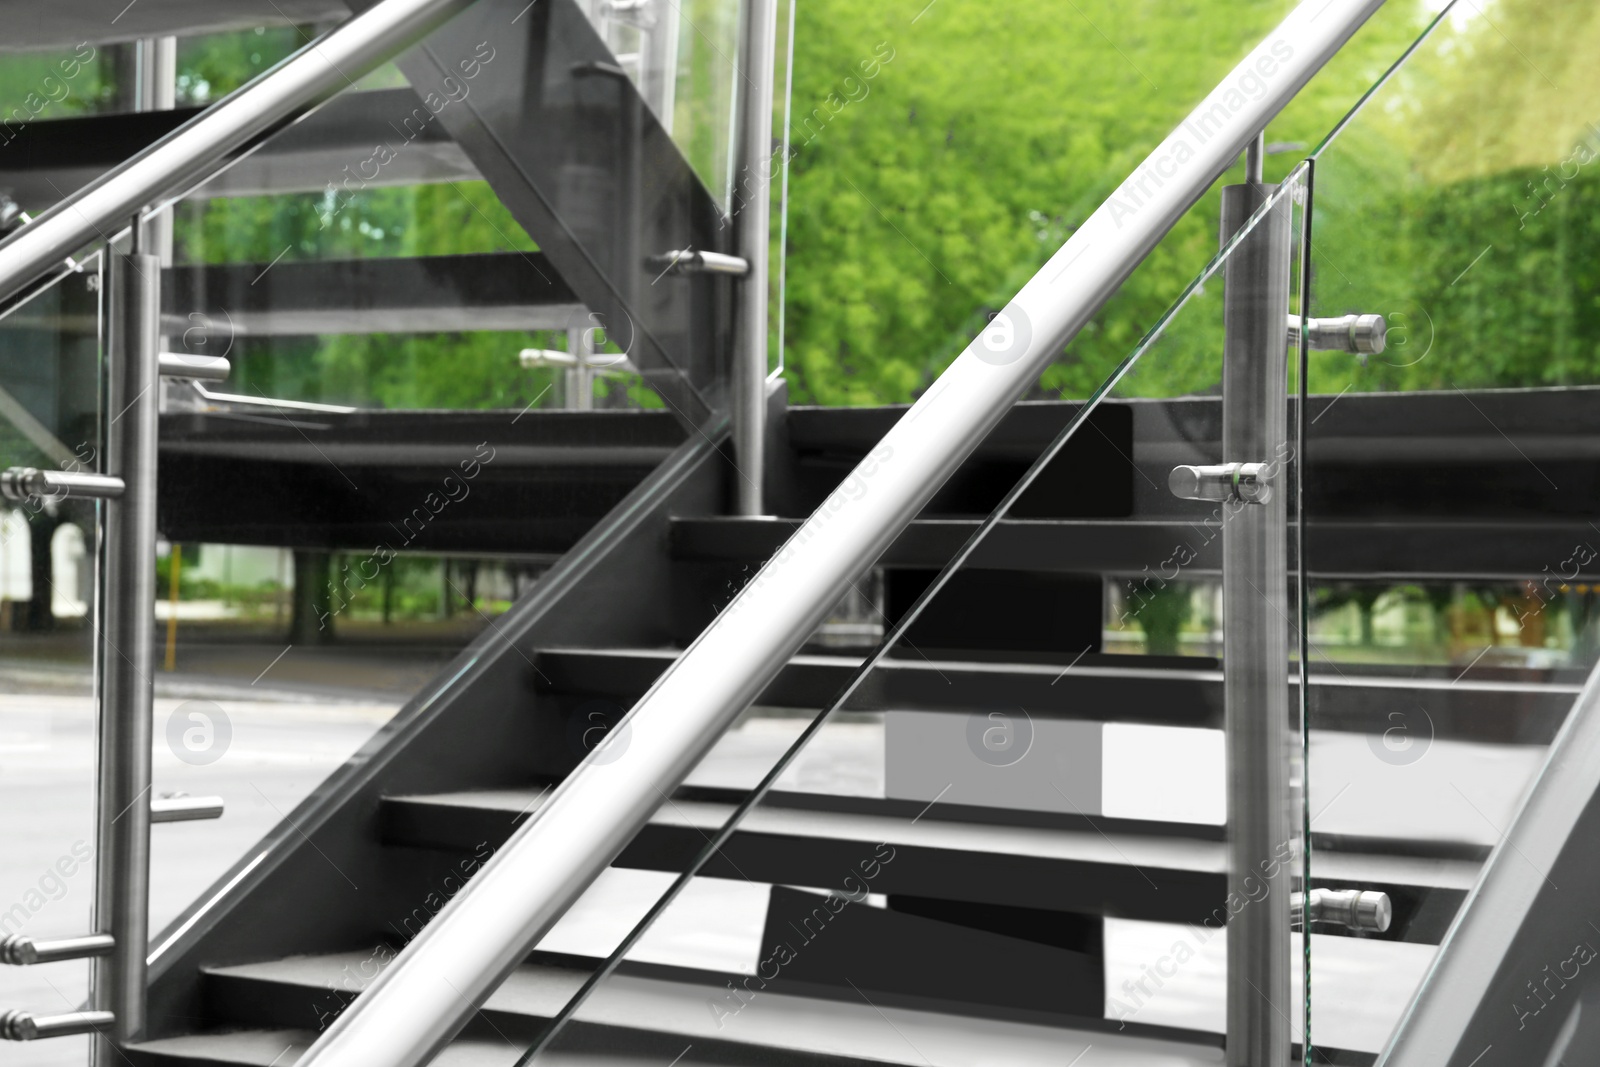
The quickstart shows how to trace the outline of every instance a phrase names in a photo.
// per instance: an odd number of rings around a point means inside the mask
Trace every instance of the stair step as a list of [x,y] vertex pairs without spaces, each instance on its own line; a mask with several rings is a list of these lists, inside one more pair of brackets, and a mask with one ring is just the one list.
[[[880,1064],[933,1067],[966,1067],[991,1062],[1058,1067],[1093,1046],[1097,1065],[1194,1067],[1223,1062],[1214,1035],[1197,1034],[1174,1040],[994,1019],[976,1019],[861,1001],[850,1002],[760,991],[740,1009],[719,1017],[707,1009],[720,990],[697,983],[618,973],[597,991],[558,1046],[579,1063],[614,1065],[685,1063],[800,1065]],[[518,968],[483,1006],[480,1025],[508,1035],[496,1045],[478,1033],[452,1047],[454,1055],[507,1058],[442,1059],[438,1063],[511,1065],[517,1057],[511,1048],[559,1008],[588,972],[583,969],[530,962]],[[282,999],[308,1003],[331,994],[376,955],[351,952],[206,969],[207,986],[229,1003],[247,1004],[270,989]],[[143,1063],[271,1063],[289,1064],[315,1031],[275,1028],[145,1042],[137,1048]]]
[[[1025,708],[1032,717],[1221,729],[1223,709],[1222,674],[1215,660],[1197,657],[1182,659],[1089,654],[1055,663],[989,662],[888,658],[850,701],[850,711],[902,709],[969,712],[982,708]],[[1420,669],[1415,676],[1378,673],[1314,675],[1316,726],[1321,730],[1381,735],[1395,724],[1389,713],[1399,709],[1409,716],[1421,711],[1432,725],[1434,739],[1547,745],[1563,723],[1581,686],[1576,682],[1473,676]],[[541,685],[550,691],[604,697],[630,706],[681,653],[674,649],[547,648],[537,653]],[[861,663],[860,657],[810,654],[793,657],[755,703],[812,710],[829,705]],[[1183,667],[1151,666],[1146,663],[1179,664]]]
[[682,442],[684,433],[670,412],[661,411],[527,412],[523,417],[503,411],[361,411],[349,413],[178,413],[161,417],[161,508],[167,534],[191,541],[352,548],[370,555],[377,545],[421,551],[532,555],[564,552]]
[[[1322,579],[1403,580],[1484,579],[1519,580],[1539,578],[1552,561],[1572,557],[1574,546],[1594,537],[1593,527],[1582,521],[1532,521],[1518,522],[1395,520],[1347,521],[1318,519],[1307,528],[1307,553],[1313,576]],[[1177,565],[1189,577],[1220,575],[1222,561],[1220,520],[1130,519],[1008,519],[997,524],[963,565],[969,569],[1128,576],[1168,572]],[[674,559],[699,563],[765,563],[802,525],[799,518],[702,517],[673,519],[670,535]],[[930,518],[914,520],[877,562],[882,567],[940,569],[949,562],[983,523],[980,519]]]
[[[164,328],[179,338],[205,316],[208,350],[221,351],[232,337],[472,331],[564,330],[575,321],[584,321],[585,310],[542,252],[494,252],[453,255],[218,264],[175,266],[163,272]],[[508,374],[516,368],[514,353],[508,353]]]
[[[1312,462],[1366,462],[1381,468],[1392,461],[1447,460],[1475,471],[1482,460],[1521,462],[1595,459],[1592,412],[1600,394],[1600,385],[1547,388],[1386,392],[1311,396],[1307,407],[1317,425],[1311,440]],[[796,405],[787,411],[788,439],[800,453],[864,454],[872,449],[911,406],[829,407]],[[1210,446],[1220,442],[1222,404],[1220,395],[1154,399],[1118,399],[1106,405],[1130,409],[1134,413],[1135,442],[1144,445]],[[1015,404],[979,447],[1031,461],[1082,408],[1082,401],[1026,401]],[[1515,451],[1486,422],[1517,440]],[[1505,502],[1491,497],[1485,500],[1497,506]],[[1574,510],[1558,509],[1555,514],[1574,514]],[[1299,402],[1290,397],[1291,412]]]
[[[1325,520],[1509,521],[1582,523],[1589,518],[1585,497],[1556,486],[1593,484],[1595,470],[1592,413],[1600,388],[1591,387],[1357,394],[1311,397],[1307,407],[1315,426],[1308,443],[1305,509],[1316,525]],[[1123,409],[1133,417],[1129,438],[1112,435],[1124,456],[1112,458],[1133,485],[1133,509],[1073,512],[1077,517],[1206,518],[1216,506],[1175,500],[1167,488],[1167,477],[1175,464],[1214,463],[1220,455],[1221,397],[1113,400],[1101,407]],[[786,436],[796,455],[801,490],[787,515],[809,514],[908,409],[902,405],[873,408],[791,408],[786,415]],[[1038,401],[1016,404],[974,452],[974,458],[1031,463],[1080,410],[1081,403]],[[1562,545],[1557,555],[1516,560],[1513,577],[1537,577],[1572,557],[1574,542]],[[1460,553],[1476,566],[1493,564],[1492,554],[1467,546],[1439,545],[1440,550]],[[1016,467],[1012,478],[986,495],[994,502],[1022,470]],[[1530,461],[1551,479],[1528,480]],[[1325,550],[1342,554],[1355,548],[1333,544]],[[1156,569],[1166,555],[1140,562]],[[1407,566],[1425,558],[1407,550]],[[1066,447],[1093,436],[1080,433]],[[967,511],[986,515],[993,505]]]
[[[248,1030],[188,1035],[136,1043],[125,1050],[126,1060],[135,1067],[179,1067],[286,1067],[297,1062],[318,1035],[314,1030]],[[492,1036],[460,1037],[447,1047],[432,1061],[433,1067],[514,1067],[523,1049],[516,1049],[504,1039]],[[629,1061],[617,1060],[618,1067]]]
[[[405,144],[365,185],[369,187],[480,179],[477,170],[439,123],[414,124],[409,142],[391,124],[424,107],[411,87],[342,92],[299,123],[289,126],[191,195],[199,197],[244,196],[323,191],[355,177],[350,189],[361,188],[356,168],[373,154],[375,144]],[[30,123],[17,129],[0,164],[0,178],[25,210],[39,212],[121,164],[205,109],[193,106],[145,113],[79,116]],[[74,33],[103,20],[87,16]],[[271,6],[266,7],[264,22],[277,21]],[[130,19],[138,15],[138,4],[129,10]],[[183,29],[185,37],[197,30]]]
[[[1223,841],[1134,832],[1090,818],[1070,829],[955,822],[932,817],[798,809],[765,804],[750,814],[723,850],[702,869],[703,876],[842,890],[841,880],[886,846],[894,855],[871,886],[873,892],[1165,922],[1204,924],[1224,908],[1226,853]],[[1395,937],[1435,943],[1476,878],[1480,864],[1471,860],[1328,851],[1317,854],[1317,875],[1328,884],[1388,891],[1396,906]],[[391,845],[470,852],[485,842],[496,848],[541,805],[547,790],[528,788],[385,798],[381,814],[383,840]],[[733,812],[734,804],[684,799],[666,804],[615,861],[622,868],[678,872]]]
[[615,466],[655,465],[668,456],[684,439],[684,432],[669,412],[638,410],[593,411],[531,410],[513,424],[502,410],[398,410],[364,409],[345,413],[314,413],[287,419],[269,417],[245,420],[208,413],[175,413],[162,416],[162,452],[309,463],[320,454],[351,465],[394,467],[442,463],[460,457],[462,447],[487,440],[495,452],[486,467]]

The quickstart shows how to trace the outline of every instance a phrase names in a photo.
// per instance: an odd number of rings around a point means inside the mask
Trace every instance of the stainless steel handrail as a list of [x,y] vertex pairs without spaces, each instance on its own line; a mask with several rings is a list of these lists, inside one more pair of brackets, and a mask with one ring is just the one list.
[[108,240],[128,225],[130,217],[182,195],[225,170],[278,131],[315,111],[321,104],[412,45],[472,2],[468,0],[383,0],[292,55],[119,166],[62,200],[0,242],[0,306],[60,269],[66,257],[97,240]]
[[430,1061],[606,867],[795,651],[861,572],[875,560],[1050,362],[1265,125],[1381,5],[1384,0],[1305,0],[1250,54],[1073,235],[761,571],[496,855],[301,1058],[299,1067],[417,1067]]

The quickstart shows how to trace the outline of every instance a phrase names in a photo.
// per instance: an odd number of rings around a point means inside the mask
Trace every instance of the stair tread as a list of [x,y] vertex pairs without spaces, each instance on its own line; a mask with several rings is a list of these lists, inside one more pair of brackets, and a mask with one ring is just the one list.
[[[1313,664],[1313,687],[1428,689],[1528,694],[1553,692],[1575,698],[1587,676],[1583,670],[1560,671],[1554,680],[1539,670],[1485,668],[1472,670],[1470,678],[1451,665],[1419,665],[1404,668],[1413,673],[1399,673],[1383,664],[1357,664],[1360,674],[1331,671],[1323,674],[1320,664]],[[1183,667],[1166,666],[1176,660],[1137,655],[1089,653],[1073,669],[1073,674],[1119,678],[1175,678],[1222,682],[1222,673],[1213,657],[1182,656]],[[1062,676],[1061,665],[1023,660],[971,659],[942,655],[888,659],[879,669],[933,672],[967,670],[997,674],[1033,674],[1054,678]],[[670,663],[683,654],[683,648],[597,645],[567,646],[548,644],[536,650],[542,655],[628,659]],[[865,658],[858,654],[817,652],[796,654],[788,662],[792,665],[849,669],[860,665]],[[1290,685],[1298,684],[1297,677],[1291,676]],[[1070,654],[1063,662],[1077,660]]]
[[563,328],[586,311],[542,253],[481,252],[461,254],[288,261],[267,270],[269,264],[246,262],[176,266],[163,271],[163,303],[169,326],[192,323],[196,313],[205,315],[217,331],[249,336],[437,332],[456,330],[525,330]]
[[[930,849],[973,855],[1008,856],[1221,875],[1226,871],[1226,846],[1223,842],[1175,836],[945,821],[932,816],[912,818],[885,814],[787,809],[768,805],[749,813],[741,827],[745,833]],[[1318,853],[1317,868],[1324,879],[1468,890],[1476,882],[1480,863],[1470,860],[1327,851]],[[545,791],[539,787],[389,796],[387,803],[518,814],[537,811]],[[720,826],[733,811],[733,804],[685,800],[669,802],[651,818],[656,827],[691,827],[705,832]]]
[[[965,1067],[990,1062],[1057,1067],[1092,1045],[1104,1065],[1158,1064],[1183,1067],[1222,1063],[1221,1051],[1203,1036],[1194,1043],[1112,1033],[1080,1031],[1034,1024],[805,997],[787,993],[761,992],[736,1013],[718,1018],[708,1010],[705,984],[615,974],[595,993],[578,1017],[585,1022],[693,1041],[733,1042],[753,1048],[778,1048],[825,1057],[931,1067]],[[532,962],[519,967],[484,1005],[484,1011],[543,1020],[560,1007],[588,972]],[[208,975],[276,982],[318,989],[336,987],[350,965],[371,957],[368,953],[350,952],[207,969]],[[307,1031],[276,1031],[274,1055]],[[249,1032],[253,1049],[271,1047],[263,1032]],[[198,1035],[220,1042],[246,1040],[235,1035]],[[591,1062],[632,1063],[609,1055]]]
[[[231,1032],[188,1035],[136,1043],[130,1049],[140,1054],[139,1063],[146,1063],[154,1056],[175,1063],[191,1061],[207,1064],[238,1064],[244,1067],[285,1067],[298,1061],[318,1035],[311,1030],[241,1030]],[[500,1039],[477,1037],[462,1037],[452,1042],[431,1062],[436,1067],[512,1067],[522,1052]],[[626,1061],[614,1061],[620,1067]]]
[[[196,197],[264,195],[323,191],[341,168],[369,153],[377,140],[393,136],[392,116],[409,114],[422,103],[410,86],[341,92],[311,115],[274,136],[193,192]],[[17,129],[16,146],[7,159],[8,187],[27,210],[41,210],[60,201],[202,112],[203,108],[186,105],[165,112],[77,115],[30,123]],[[481,176],[463,151],[437,124],[428,123],[370,184],[378,186],[476,180]],[[79,30],[104,21],[96,15],[79,15],[70,40],[81,41]],[[271,23],[291,0],[269,0],[262,8]],[[206,18],[199,15],[181,34],[198,33]],[[293,0],[298,4],[326,4],[343,12],[342,5],[324,0]],[[150,5],[134,5],[120,29]],[[217,0],[185,5],[197,11],[216,4]],[[241,21],[236,25],[259,26],[259,20]],[[323,20],[294,18],[298,24]],[[167,31],[137,36],[163,36]]]
[[[1574,519],[1502,521],[1389,518],[1318,518],[1307,526],[1307,560],[1311,572],[1321,578],[1532,578],[1540,575],[1550,559],[1564,559],[1593,532],[1586,522]],[[965,568],[1058,573],[1138,574],[1171,566],[1181,553],[1185,573],[1215,575],[1222,569],[1221,523],[1203,516],[1116,518],[1023,518],[1002,520],[966,559]],[[675,519],[669,531],[674,558],[692,562],[743,563],[768,560],[801,525],[802,518],[753,518],[720,516]],[[941,569],[980,527],[980,518],[946,516],[915,519],[878,560],[880,566]],[[1600,573],[1600,562],[1579,572],[1588,578]]]
[[[1155,657],[1094,653],[1061,654],[1046,662],[935,651],[925,656],[892,656],[882,661],[850,700],[851,710],[972,711],[977,708],[1022,707],[1030,717],[1221,729],[1223,722],[1223,674],[1216,660],[1206,657]],[[1584,680],[1572,671],[1440,665],[1397,669],[1373,664],[1332,671],[1318,664],[1312,677],[1314,726],[1323,731],[1382,736],[1395,727],[1397,711],[1420,728],[1424,718],[1433,740],[1528,746],[1548,745],[1564,721]],[[537,648],[541,689],[633,702],[681,655],[682,649],[595,646],[561,647],[547,644]],[[827,705],[863,660],[859,655],[808,653],[793,656],[754,703],[760,705],[814,710]]]

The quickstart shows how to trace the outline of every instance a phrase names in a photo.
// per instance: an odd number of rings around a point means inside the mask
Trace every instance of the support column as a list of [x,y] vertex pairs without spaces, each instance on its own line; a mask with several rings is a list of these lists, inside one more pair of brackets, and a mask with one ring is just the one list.
[[776,45],[776,0],[745,0],[739,58],[739,167],[729,209],[734,213],[739,254],[748,264],[748,272],[738,285],[738,305],[731,380],[732,425],[736,463],[735,513],[746,517],[764,514],[763,483],[768,345],[768,265],[770,214],[770,178],[773,164],[772,127],[774,56]]
[[94,959],[91,968],[92,1007],[115,1014],[113,1033],[95,1037],[95,1067],[120,1067],[124,1059],[114,1046],[142,1035],[146,1009],[156,529],[157,418],[160,257],[148,254],[108,254],[107,361],[109,376],[106,472],[123,480],[123,494],[105,504],[105,553],[102,577],[104,613],[98,655],[102,670],[99,708],[96,889],[94,932],[114,936],[112,954]]
[[[1277,1067],[1290,1061],[1292,1007],[1290,982],[1291,872],[1295,845],[1291,830],[1288,665],[1289,606],[1286,557],[1287,317],[1289,308],[1292,204],[1284,197],[1236,248],[1224,269],[1223,464],[1264,464],[1275,473],[1263,498],[1228,503],[1223,528],[1225,623],[1224,658],[1228,809],[1229,892],[1251,901],[1228,919],[1227,1058],[1228,1067]],[[1252,155],[1251,182],[1223,189],[1222,239],[1228,241],[1278,187],[1260,184],[1259,147]]]
[[[176,106],[176,37],[160,37],[141,39],[132,44],[133,62],[131,93],[133,110],[143,112],[171,110]],[[164,265],[171,265],[173,241],[173,209],[169,206],[152,213],[143,221],[141,249],[160,258]]]
[[592,362],[594,355],[594,333],[587,325],[583,327],[569,327],[567,331],[567,351],[575,357],[575,365],[564,370],[564,406],[571,410],[594,410],[594,369]]

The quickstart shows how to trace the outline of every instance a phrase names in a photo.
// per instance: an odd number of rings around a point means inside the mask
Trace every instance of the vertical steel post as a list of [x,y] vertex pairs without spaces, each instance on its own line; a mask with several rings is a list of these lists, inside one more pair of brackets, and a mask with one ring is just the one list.
[[[1228,502],[1223,529],[1225,621],[1224,657],[1230,895],[1248,903],[1228,911],[1226,1060],[1229,1067],[1276,1067],[1289,1062],[1291,1043],[1290,878],[1293,849],[1289,787],[1288,599],[1286,566],[1287,320],[1290,299],[1291,203],[1283,197],[1233,251],[1224,275],[1223,462],[1276,464],[1275,486],[1266,502]],[[1256,181],[1223,189],[1222,239],[1230,240],[1276,188]]]
[[[140,112],[171,110],[176,106],[176,37],[160,37],[141,39],[133,43],[133,83],[131,87],[133,110]],[[164,264],[170,265],[173,239],[173,209],[169,206],[149,215],[142,224],[141,250],[160,256]]]
[[123,479],[123,495],[106,503],[101,664],[98,752],[96,889],[94,931],[114,936],[115,950],[91,963],[92,1007],[115,1013],[113,1034],[95,1037],[94,1067],[120,1067],[123,1058],[114,1046],[139,1037],[145,1026],[148,913],[156,523],[157,413],[160,257],[136,251],[124,256],[108,251],[107,363],[109,376],[106,472]]
[[771,178],[773,166],[772,119],[776,37],[776,0],[745,0],[739,58],[739,164],[729,209],[735,213],[738,249],[750,268],[740,283],[731,385],[732,428],[737,465],[736,514],[747,516],[764,514],[763,482],[768,338],[768,266]]
[[576,358],[576,364],[564,371],[564,406],[571,410],[594,410],[594,370],[591,364],[594,353],[594,336],[591,328],[586,327],[569,327],[567,331],[567,351]]

